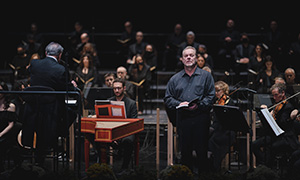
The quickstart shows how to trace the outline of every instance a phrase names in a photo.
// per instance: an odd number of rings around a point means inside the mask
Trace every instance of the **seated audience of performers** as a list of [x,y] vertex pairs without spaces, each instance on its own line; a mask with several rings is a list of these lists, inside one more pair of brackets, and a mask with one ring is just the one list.
[[158,56],[157,51],[153,44],[147,44],[144,51],[143,52],[142,56],[145,62],[145,64],[149,65],[152,69],[152,67],[157,67],[157,60]]
[[255,47],[252,43],[251,45],[249,37],[246,32],[241,34],[240,42],[235,48],[234,53],[235,67],[235,71],[238,75],[241,71],[247,71],[248,69],[249,58],[254,55],[253,54],[255,49]]
[[197,61],[196,61],[199,68],[203,69],[203,68],[206,64],[206,60],[202,55],[198,54],[197,55]]
[[104,87],[112,87],[112,84],[114,80],[116,77],[114,73],[107,73],[104,75],[104,79],[105,83]]
[[[217,119],[215,114],[213,113],[212,121],[213,121],[210,129],[211,133],[211,135],[209,141],[209,150],[212,154],[213,168],[214,171],[218,171],[221,169],[221,165],[222,161],[229,150],[229,147],[234,143],[235,137],[235,132],[233,131],[227,130],[222,128],[221,122]],[[215,83],[215,88],[216,100],[215,104],[222,105],[234,105],[233,101],[232,100],[229,96],[229,88],[228,84],[223,81],[218,81],[216,82]],[[229,140],[230,137],[230,142]]]
[[[286,68],[284,72],[284,76],[286,87],[286,91],[287,97],[288,97],[296,93],[297,91],[297,86],[299,86],[296,82],[296,74],[294,69],[290,67],[288,68]],[[298,96],[295,97],[289,100],[293,105],[294,107],[298,107],[299,100]]]
[[120,46],[120,50],[119,54],[122,60],[125,60],[121,62],[125,62],[127,59],[128,52],[129,46],[135,42],[136,31],[134,29],[133,25],[131,21],[126,21],[124,24],[124,29],[119,38],[117,41],[118,41]]
[[173,32],[169,34],[165,43],[162,60],[162,71],[171,70],[173,71],[176,67],[177,64],[174,63],[174,59],[176,59],[178,49],[180,45],[180,44],[184,42],[186,37],[183,31],[183,28],[181,24],[177,23],[174,27]]
[[211,68],[214,68],[214,63],[213,58],[209,53],[208,55],[207,48],[204,44],[200,44],[198,47],[198,51],[201,56],[203,56],[204,59],[205,57],[206,65],[207,65]]
[[296,81],[296,73],[294,69],[290,67],[288,69],[287,67],[285,71],[284,72],[284,77],[286,81],[286,85],[290,85],[291,86],[297,84]]
[[252,56],[250,56],[249,61],[248,68],[256,72],[256,73],[262,70],[266,55],[265,54],[265,50],[262,44],[260,43],[258,43],[257,45],[256,43],[255,50]]
[[[299,143],[294,133],[293,120],[291,120],[290,115],[293,109],[294,109],[293,105],[286,100],[286,96],[285,92],[286,88],[285,84],[280,83],[272,85],[270,89],[271,92],[276,105],[270,113],[276,121],[279,127],[285,131],[283,135],[277,136],[273,132],[265,130],[262,136],[252,142],[252,151],[256,157],[257,164],[264,164],[268,166],[272,166],[272,161],[275,155],[282,152],[291,152],[297,149]],[[266,105],[262,105],[262,108],[267,108]]]
[[131,64],[128,69],[129,74],[130,76],[130,80],[134,82],[137,87],[138,99],[138,113],[141,114],[142,114],[144,109],[144,105],[143,101],[150,90],[150,83],[152,78],[150,68],[150,66],[146,64],[145,63],[141,55],[139,54],[137,54],[137,55],[133,57],[134,64]]
[[28,55],[24,46],[22,45],[18,45],[17,48],[17,54],[15,55],[10,63],[11,68],[14,70],[14,73],[16,80],[25,79],[29,77],[29,75],[26,68],[28,66],[30,57]]
[[80,53],[79,54],[80,57],[86,54],[90,54],[92,62],[93,62],[93,66],[97,69],[99,69],[101,64],[95,44],[88,42],[86,43],[85,43]]
[[75,78],[77,85],[80,90],[83,90],[85,86],[89,86],[90,87],[94,85],[97,80],[97,72],[94,66],[93,65],[92,58],[90,54],[84,54],[80,59],[80,63],[76,70]]
[[274,83],[274,78],[278,76],[280,76],[281,73],[280,72],[276,67],[272,58],[269,54],[268,56],[266,56],[263,69],[258,73],[255,84],[257,92],[258,93],[262,93],[267,94],[265,93],[270,93],[270,88]]
[[132,64],[136,64],[135,63],[133,59],[137,54],[143,54],[145,50],[146,46],[149,43],[145,42],[144,41],[144,36],[142,31],[137,31],[136,34],[135,39],[135,43],[131,44],[128,49],[128,52],[127,59],[126,63],[128,66]]
[[[8,94],[0,94],[0,172],[2,172],[5,170],[4,161],[6,159],[8,151],[10,150],[12,152],[11,148],[17,144],[16,138],[19,130],[16,124],[18,119],[18,116],[15,111],[15,106],[14,104],[10,102]],[[15,159],[14,160],[15,165],[19,165],[20,161],[19,153],[15,153],[15,154],[11,156]],[[0,84],[0,91],[8,91],[8,87],[5,82],[1,81]]]
[[126,88],[125,93],[128,97],[134,100],[136,99],[135,88],[135,86],[129,81],[128,80],[127,69],[123,66],[119,66],[117,69],[117,77],[123,79],[125,83]]

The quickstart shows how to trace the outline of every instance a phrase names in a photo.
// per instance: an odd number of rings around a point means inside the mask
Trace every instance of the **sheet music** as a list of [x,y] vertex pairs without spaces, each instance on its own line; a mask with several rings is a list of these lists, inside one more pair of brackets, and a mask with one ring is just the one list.
[[[124,101],[112,101],[111,99],[110,103],[113,105],[119,105],[124,106],[125,114],[125,118],[127,118],[126,112],[125,103]],[[121,114],[120,116],[122,116],[122,111]],[[120,115],[115,115],[118,116]],[[120,110],[121,112],[121,109]],[[114,115],[114,114],[113,113],[113,115]]]
[[263,114],[268,123],[275,134],[277,136],[278,136],[283,133],[285,132],[278,126],[278,125],[271,114],[270,113],[266,107],[265,109],[261,109],[261,111]]
[[112,107],[111,111],[112,109],[112,116],[122,116],[123,114],[122,113],[122,109],[120,108],[116,108]]

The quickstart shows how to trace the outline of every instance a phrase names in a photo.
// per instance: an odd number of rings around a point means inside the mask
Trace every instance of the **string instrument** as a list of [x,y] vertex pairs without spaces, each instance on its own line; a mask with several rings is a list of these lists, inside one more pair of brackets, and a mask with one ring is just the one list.
[[216,104],[221,105],[225,105],[228,98],[228,96],[224,94],[218,99],[217,98]]
[[292,98],[300,94],[300,91],[296,93],[291,96],[287,97],[289,98],[283,99],[283,100],[268,108],[269,111],[274,108],[278,105],[282,103],[283,101],[287,101]]
[[300,91],[298,92],[287,98],[286,98],[272,106],[268,108],[269,111],[274,108],[275,108],[273,112],[274,115],[273,116],[276,121],[276,118],[275,117],[278,112],[282,108],[284,104],[286,104],[288,100],[294,97],[295,97],[300,94]]
[[283,102],[282,100],[281,103],[276,105],[273,111],[273,116],[274,120],[276,120],[276,116],[277,114],[287,102],[284,98]]
[[219,98],[217,99],[216,103],[220,105],[224,105],[228,103],[229,97],[240,89],[240,87],[236,89],[230,93],[228,95],[224,94]]

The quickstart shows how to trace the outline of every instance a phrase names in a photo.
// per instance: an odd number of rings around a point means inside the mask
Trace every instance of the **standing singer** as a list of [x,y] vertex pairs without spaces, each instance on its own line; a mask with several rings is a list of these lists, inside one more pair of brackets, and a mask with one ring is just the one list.
[[[209,132],[210,120],[210,111],[212,107],[215,95],[214,80],[210,73],[197,67],[196,60],[196,49],[191,46],[187,46],[182,52],[182,58],[181,60],[185,68],[172,76],[167,85],[164,101],[167,108],[175,110],[178,105],[188,105],[188,107],[177,109],[177,117],[176,126],[178,130],[179,140],[179,144],[181,152],[181,164],[185,165],[193,171],[193,158],[192,151],[195,150],[197,155],[198,169],[199,173],[208,171],[208,161],[207,156]],[[198,99],[198,102],[189,104],[193,99]]]

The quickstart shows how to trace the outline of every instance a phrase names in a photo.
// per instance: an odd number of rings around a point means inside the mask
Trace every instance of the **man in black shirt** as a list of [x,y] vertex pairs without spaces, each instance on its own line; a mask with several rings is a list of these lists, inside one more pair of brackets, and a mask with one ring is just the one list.
[[[208,163],[207,158],[208,144],[210,120],[209,112],[213,104],[215,95],[214,80],[210,73],[197,67],[196,62],[196,49],[191,46],[187,46],[183,51],[181,60],[184,66],[184,69],[172,76],[168,83],[164,99],[167,108],[175,110],[178,105],[187,107],[177,109],[177,119],[176,126],[178,130],[180,147],[182,157],[181,159],[181,163],[188,166],[193,171],[193,160],[192,151],[195,150],[197,154],[197,160],[199,164],[198,171],[200,173],[208,170]],[[195,103],[188,103],[192,101]]]
[[[124,80],[120,78],[116,78],[113,82],[113,85],[112,85],[115,96],[114,96],[108,99],[110,100],[117,101],[124,101],[126,114],[126,118],[137,118],[137,109],[136,102],[128,97],[124,95],[126,88]],[[134,146],[135,135],[131,135],[124,138],[123,138],[118,142],[120,151],[121,150],[123,150],[123,158],[122,169],[127,169],[129,165],[131,157],[133,152]]]

